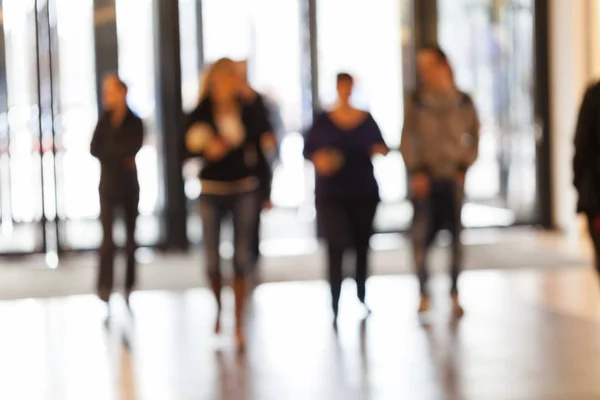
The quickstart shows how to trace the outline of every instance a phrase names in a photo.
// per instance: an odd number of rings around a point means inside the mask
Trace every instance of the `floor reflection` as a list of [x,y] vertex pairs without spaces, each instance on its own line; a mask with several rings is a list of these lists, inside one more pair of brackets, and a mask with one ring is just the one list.
[[[214,302],[208,290],[193,290],[181,293],[157,292],[135,293],[130,315],[118,295],[111,306],[112,322],[107,330],[102,323],[105,310],[92,295],[60,299],[1,302],[0,359],[0,398],[37,400],[120,399],[294,400],[431,399],[489,400],[518,398],[535,399],[560,398],[555,394],[570,393],[566,398],[585,398],[578,394],[600,394],[598,359],[600,319],[581,312],[568,298],[569,288],[556,282],[571,282],[575,276],[587,283],[579,288],[598,301],[598,293],[591,270],[579,268],[561,271],[543,270],[516,272],[487,271],[465,272],[460,284],[466,315],[458,321],[452,318],[445,279],[433,279],[434,308],[425,321],[417,317],[418,289],[413,277],[376,277],[369,280],[367,300],[373,312],[367,319],[350,280],[344,283],[337,335],[332,328],[328,286],[323,282],[262,284],[254,292],[248,310],[248,352],[240,356],[232,341],[233,316],[226,315],[223,338],[212,337]],[[228,293],[224,300],[228,306],[232,300]],[[544,289],[553,284],[552,294]]]

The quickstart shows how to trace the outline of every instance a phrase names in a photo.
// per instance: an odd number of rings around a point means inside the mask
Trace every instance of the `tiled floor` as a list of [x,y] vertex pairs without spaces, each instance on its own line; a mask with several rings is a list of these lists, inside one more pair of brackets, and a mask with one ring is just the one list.
[[328,289],[323,282],[262,284],[254,293],[248,312],[249,349],[245,355],[237,355],[231,339],[231,317],[227,321],[222,339],[211,336],[214,306],[210,293],[203,289],[180,292],[139,292],[132,299],[133,317],[129,316],[118,294],[112,301],[113,324],[106,330],[102,323],[105,310],[93,296],[79,296],[56,299],[0,302],[0,399],[31,400],[178,399],[232,399],[236,400],[307,399],[377,400],[382,399],[546,400],[551,399],[580,400],[600,398],[600,286],[591,270],[584,267],[546,270],[494,271],[467,271],[463,276],[461,286],[466,315],[458,322],[449,316],[445,277],[439,276],[432,282],[437,296],[432,314],[419,318],[416,314],[416,283],[411,276],[371,278],[368,299],[374,313],[368,320],[355,299],[351,280],[345,284],[338,335],[332,329],[328,304]]

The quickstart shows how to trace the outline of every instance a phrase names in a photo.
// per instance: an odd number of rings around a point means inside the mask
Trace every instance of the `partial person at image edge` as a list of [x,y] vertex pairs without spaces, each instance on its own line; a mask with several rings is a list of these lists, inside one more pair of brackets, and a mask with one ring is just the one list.
[[585,214],[588,224],[588,230],[594,251],[595,259],[595,269],[600,275],[600,82],[594,84],[587,88],[579,112],[574,141],[574,154],[573,163],[574,185],[578,194],[577,212]]

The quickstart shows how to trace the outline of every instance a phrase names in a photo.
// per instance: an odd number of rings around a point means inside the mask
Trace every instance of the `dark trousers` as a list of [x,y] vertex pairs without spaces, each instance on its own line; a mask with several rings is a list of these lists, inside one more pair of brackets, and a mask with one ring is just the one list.
[[414,260],[420,284],[420,291],[422,295],[428,295],[427,283],[429,278],[427,263],[427,257],[429,250],[435,239],[438,232],[445,229],[452,234],[451,293],[458,293],[458,278],[462,265],[462,248],[460,237],[462,229],[461,214],[463,202],[463,188],[453,180],[435,179],[431,182],[430,195],[424,200],[413,200],[414,212],[412,235]]
[[328,267],[328,275],[330,286],[333,311],[337,313],[343,278],[343,257],[346,250],[350,249],[354,250],[356,258],[356,265],[355,276],[357,288],[357,295],[360,301],[364,302],[366,294],[366,282],[368,274],[368,263],[369,241],[373,231],[373,222],[379,199],[376,195],[371,197],[349,198],[321,197],[316,199],[317,216],[319,225],[327,245]]
[[596,216],[591,214],[587,214],[588,226],[590,237],[592,241],[594,251],[595,263],[594,265],[597,271],[600,275],[600,230],[595,225],[595,221]]
[[214,195],[202,194],[199,201],[200,213],[203,229],[204,252],[208,277],[214,280],[220,280],[222,276],[221,265],[221,258],[219,252],[222,222],[228,217],[232,216],[234,233],[234,272],[236,278],[244,278],[251,269],[252,259],[251,245],[253,236],[253,229],[255,225],[257,196],[256,191],[246,193],[226,195]]
[[126,242],[125,246],[126,258],[126,274],[125,287],[129,290],[134,287],[136,279],[136,268],[135,253],[137,246],[135,239],[136,222],[138,214],[139,190],[136,185],[133,190],[117,192],[100,192],[100,216],[103,233],[103,239],[100,250],[100,265],[98,279],[98,289],[105,289],[112,290],[114,279],[114,261],[116,249],[113,236],[113,227],[116,211],[121,209],[123,213],[126,230]]

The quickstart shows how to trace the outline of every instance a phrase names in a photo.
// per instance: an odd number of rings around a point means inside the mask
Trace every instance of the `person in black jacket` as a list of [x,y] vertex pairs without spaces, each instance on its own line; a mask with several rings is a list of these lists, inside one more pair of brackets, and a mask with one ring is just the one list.
[[219,252],[221,223],[229,216],[233,218],[234,238],[234,255],[233,259],[236,326],[236,338],[240,351],[245,347],[243,316],[246,297],[247,278],[253,262],[251,251],[260,184],[257,168],[259,161],[259,147],[268,133],[265,128],[260,114],[239,97],[239,76],[234,61],[225,58],[217,61],[211,66],[207,74],[200,103],[190,115],[185,137],[185,147],[186,157],[200,156],[204,162],[200,173],[201,191],[199,204],[203,233],[204,252],[207,271],[217,304],[217,315],[215,323],[215,333],[219,333],[221,328],[221,300],[222,278],[221,261]]
[[255,223],[253,230],[253,238],[251,246],[251,250],[253,258],[252,266],[256,269],[260,260],[260,230],[261,214],[263,210],[271,208],[272,170],[272,163],[276,149],[276,144],[275,137],[270,119],[270,112],[262,95],[252,88],[248,80],[247,61],[240,61],[236,63],[241,82],[240,87],[240,92],[242,99],[246,102],[248,107],[252,109],[252,113],[256,116],[263,132],[268,132],[263,138],[257,149],[258,159],[256,169],[259,180],[259,200],[257,204]]
[[600,153],[599,149],[600,121],[600,82],[588,87],[580,108],[575,135],[575,152],[573,161],[574,177],[574,185],[578,193],[577,213],[584,213],[587,217],[589,232],[593,244],[595,255],[595,268],[600,275]]
[[110,75],[103,81],[103,105],[105,110],[98,122],[91,143],[91,154],[100,161],[101,173],[99,188],[100,202],[100,216],[103,233],[103,238],[100,250],[100,263],[97,287],[99,298],[108,303],[113,286],[115,246],[113,235],[113,225],[116,209],[121,208],[124,214],[126,229],[126,247],[127,267],[125,287],[125,296],[127,303],[135,284],[136,276],[135,253],[136,249],[135,232],[139,199],[139,186],[135,158],[142,145],[144,137],[144,128],[142,120],[128,107],[126,98],[128,89],[125,83],[116,75]]

